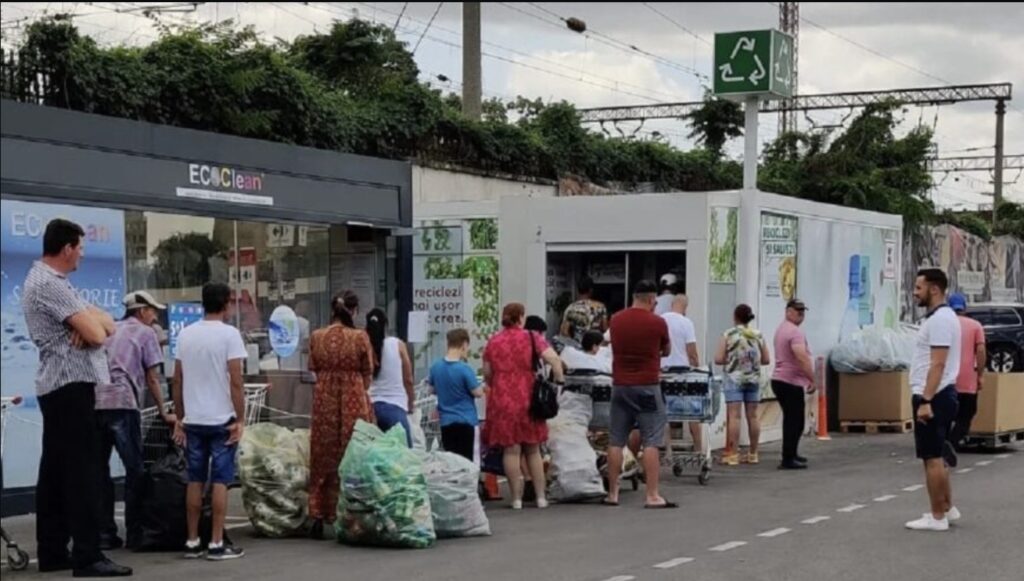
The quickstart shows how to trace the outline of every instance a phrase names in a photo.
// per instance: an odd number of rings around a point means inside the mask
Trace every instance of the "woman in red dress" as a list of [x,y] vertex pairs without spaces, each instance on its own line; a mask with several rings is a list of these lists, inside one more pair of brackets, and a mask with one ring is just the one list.
[[489,390],[487,394],[487,412],[483,438],[488,446],[503,447],[503,462],[511,493],[513,509],[521,509],[524,485],[519,456],[525,455],[536,494],[538,508],[545,508],[548,504],[545,497],[546,480],[539,446],[548,439],[547,422],[533,420],[529,411],[534,381],[533,348],[551,368],[556,382],[564,382],[562,366],[558,356],[541,335],[523,329],[525,309],[521,303],[510,303],[503,309],[502,320],[503,329],[489,340],[483,355],[484,378]]
[[374,423],[374,415],[368,392],[374,367],[372,347],[368,335],[363,331],[355,328],[353,319],[358,309],[358,297],[349,290],[334,297],[331,304],[333,317],[332,325],[314,332],[310,338],[310,353],[309,368],[317,377],[312,404],[309,495],[309,511],[312,522],[310,537],[322,540],[324,524],[334,522],[340,489],[339,466],[358,420]]

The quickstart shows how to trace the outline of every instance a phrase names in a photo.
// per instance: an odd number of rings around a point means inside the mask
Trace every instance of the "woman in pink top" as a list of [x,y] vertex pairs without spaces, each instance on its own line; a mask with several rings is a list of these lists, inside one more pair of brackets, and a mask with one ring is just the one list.
[[807,459],[798,454],[799,442],[804,430],[805,422],[805,394],[815,392],[813,365],[807,339],[800,327],[805,319],[807,308],[803,302],[794,298],[788,302],[786,310],[786,319],[775,332],[774,341],[776,365],[772,378],[772,389],[782,409],[783,415],[783,439],[782,462],[778,469],[794,470],[807,468]]
[[966,315],[967,299],[959,293],[950,296],[948,304],[958,315],[962,335],[960,369],[956,383],[959,404],[957,416],[950,434],[950,441],[959,452],[965,438],[969,434],[971,423],[977,411],[978,391],[982,388],[983,375],[987,360],[986,339],[982,324]]

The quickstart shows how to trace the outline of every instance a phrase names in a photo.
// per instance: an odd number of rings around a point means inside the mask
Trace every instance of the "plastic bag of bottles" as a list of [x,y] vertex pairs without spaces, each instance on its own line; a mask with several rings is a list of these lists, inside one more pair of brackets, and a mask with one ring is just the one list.
[[238,465],[244,507],[256,531],[267,537],[279,538],[302,533],[306,527],[308,514],[309,445],[309,430],[293,430],[271,423],[260,423],[246,428],[239,446]]
[[359,420],[339,468],[341,486],[335,528],[338,541],[354,544],[406,548],[425,548],[431,546],[436,539],[427,484],[424,475],[422,456],[407,447],[406,433],[399,425],[384,433],[375,426]]

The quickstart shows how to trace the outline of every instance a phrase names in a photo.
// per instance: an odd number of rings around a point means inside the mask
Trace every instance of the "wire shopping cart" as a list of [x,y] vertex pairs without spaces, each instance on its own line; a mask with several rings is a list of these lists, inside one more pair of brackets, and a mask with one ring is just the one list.
[[437,408],[438,404],[437,396],[433,392],[432,388],[428,382],[421,382],[415,389],[415,406],[419,419],[419,423],[424,435],[426,450],[440,449],[441,443],[440,415]]
[[[161,421],[161,411],[156,405],[142,410],[141,417],[145,461],[154,461],[164,454],[172,435],[173,426],[168,425]],[[270,384],[264,383],[250,383],[244,385],[244,425],[249,426],[259,421],[265,405],[267,393]],[[173,411],[173,402],[167,400],[163,409],[164,413]]]
[[719,413],[722,396],[722,383],[720,378],[715,377],[711,371],[687,368],[670,368],[662,371],[661,385],[666,401],[667,418],[670,424],[684,422],[699,422],[701,429],[701,444],[689,450],[678,445],[676,441],[669,440],[668,457],[672,465],[673,474],[678,477],[682,476],[686,467],[698,470],[698,482],[702,485],[706,485],[710,478],[712,463],[710,426]]
[[[12,570],[20,571],[26,569],[29,564],[29,554],[18,546],[0,525],[0,536],[6,547],[6,551],[7,561]],[[2,462],[4,447],[6,442],[5,437],[5,431],[7,420],[7,416],[11,408],[21,403],[22,397],[4,397],[0,399],[0,464]],[[0,488],[2,488],[2,476],[0,476]],[[2,474],[2,466],[0,466],[0,474]]]

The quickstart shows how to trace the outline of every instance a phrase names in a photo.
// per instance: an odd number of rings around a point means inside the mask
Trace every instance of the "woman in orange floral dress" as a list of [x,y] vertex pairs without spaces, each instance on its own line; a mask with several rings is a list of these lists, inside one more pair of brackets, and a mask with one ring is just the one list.
[[328,326],[311,334],[309,368],[317,377],[312,404],[309,497],[309,513],[313,523],[310,532],[311,538],[322,539],[324,523],[332,523],[335,519],[340,486],[339,466],[352,435],[357,420],[375,423],[373,409],[368,393],[373,371],[373,351],[368,335],[354,326],[354,317],[358,310],[358,297],[349,290],[332,299],[333,322]]

